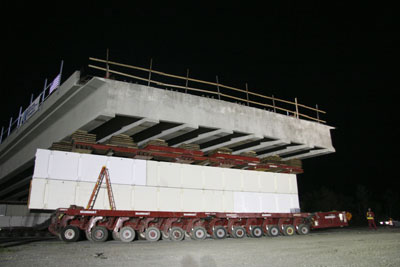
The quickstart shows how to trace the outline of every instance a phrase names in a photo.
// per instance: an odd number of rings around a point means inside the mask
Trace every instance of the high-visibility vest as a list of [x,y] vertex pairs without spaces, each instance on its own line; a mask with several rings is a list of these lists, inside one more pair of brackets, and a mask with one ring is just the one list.
[[374,214],[371,212],[367,212],[367,219],[369,220],[373,220],[374,218]]

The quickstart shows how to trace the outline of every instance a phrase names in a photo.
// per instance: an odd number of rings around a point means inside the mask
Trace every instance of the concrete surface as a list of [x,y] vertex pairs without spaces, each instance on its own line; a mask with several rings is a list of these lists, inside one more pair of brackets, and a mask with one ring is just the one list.
[[107,98],[107,109],[106,114],[131,114],[135,116],[149,118],[166,121],[185,123],[192,125],[199,125],[219,129],[226,129],[255,135],[260,137],[264,136],[276,139],[288,140],[292,142],[304,144],[312,147],[316,146],[334,151],[331,140],[330,131],[333,127],[272,112],[260,109],[223,101],[172,91],[168,91],[142,85],[127,83],[111,80],[106,80]]
[[333,229],[313,232],[306,236],[301,236],[269,238],[265,237],[258,239],[253,238],[216,240],[209,239],[202,241],[185,240],[181,242],[161,241],[153,243],[145,241],[135,241],[131,243],[124,243],[113,241],[109,241],[105,243],[94,243],[87,241],[82,241],[75,243],[66,243],[59,241],[45,241],[4,248],[0,249],[0,260],[1,266],[142,266],[189,266],[193,267],[208,266],[324,266],[400,266],[400,229],[387,229],[381,228],[377,231],[370,231],[366,228],[348,228],[344,229]]
[[0,204],[0,227],[32,227],[41,224],[50,218],[51,214],[49,213],[44,213],[32,212],[28,209],[27,205],[12,205]]
[[25,216],[0,216],[0,228],[3,227],[34,227],[43,223],[49,219],[51,215],[52,214],[41,214],[43,215],[37,214],[31,214],[33,215]]

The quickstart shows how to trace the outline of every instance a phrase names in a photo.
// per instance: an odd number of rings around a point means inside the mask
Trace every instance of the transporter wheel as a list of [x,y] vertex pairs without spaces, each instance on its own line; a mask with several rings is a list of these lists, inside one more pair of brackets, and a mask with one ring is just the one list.
[[227,232],[225,228],[226,227],[221,226],[217,226],[216,228],[215,226],[213,233],[213,237],[216,239],[222,239],[226,238],[227,234]]
[[129,226],[126,226],[121,228],[119,233],[119,237],[122,242],[132,242],[135,238],[136,234],[134,229],[133,228]]
[[207,233],[204,227],[198,226],[196,227],[194,227],[192,231],[191,237],[195,240],[203,240],[207,237]]
[[161,231],[161,236],[162,240],[170,240],[170,235],[169,230],[166,234],[164,231]]
[[146,240],[146,236],[145,232],[139,232],[138,230],[138,240]]
[[299,225],[297,230],[298,234],[303,235],[305,235],[309,234],[310,230],[310,226],[307,224],[301,224]]
[[159,229],[155,227],[150,227],[146,229],[145,234],[146,240],[153,242],[158,241],[160,239],[161,235],[161,233]]
[[173,227],[170,229],[169,236],[172,241],[182,241],[184,239],[185,235],[185,233],[183,229],[179,227]]
[[232,229],[230,234],[229,232],[229,236],[232,238],[236,238],[236,236],[235,236],[233,228]]
[[91,235],[92,240],[96,242],[104,242],[108,239],[109,233],[108,229],[106,227],[102,226],[97,226],[92,228]]
[[69,225],[69,226],[64,227],[60,235],[61,239],[66,242],[76,242],[80,237],[80,230],[78,227]]
[[112,236],[113,240],[117,241],[121,241],[120,237],[120,233],[118,232],[112,231]]
[[89,241],[93,241],[92,236],[91,238],[91,233],[88,233],[85,229],[84,233],[85,232],[86,239]]
[[268,228],[268,233],[267,231],[268,236],[273,237],[275,237],[279,236],[280,232],[278,226],[274,225],[269,225]]
[[283,228],[283,232],[285,236],[293,236],[295,233],[296,232],[294,226],[292,225],[285,225]]
[[252,237],[257,238],[258,238],[262,237],[264,233],[263,232],[262,228],[259,226],[254,226],[256,227],[252,227],[251,233]]
[[238,227],[234,227],[232,231],[233,235],[233,237],[238,238],[244,238],[246,236],[246,232],[245,228],[241,226],[236,226]]

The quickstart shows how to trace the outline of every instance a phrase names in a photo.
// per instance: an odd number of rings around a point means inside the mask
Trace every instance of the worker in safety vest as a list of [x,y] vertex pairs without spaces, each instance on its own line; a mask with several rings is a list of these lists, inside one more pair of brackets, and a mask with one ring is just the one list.
[[376,231],[377,229],[374,218],[375,215],[374,212],[371,211],[371,208],[368,208],[368,211],[366,215],[368,223],[369,229],[370,229],[374,228]]

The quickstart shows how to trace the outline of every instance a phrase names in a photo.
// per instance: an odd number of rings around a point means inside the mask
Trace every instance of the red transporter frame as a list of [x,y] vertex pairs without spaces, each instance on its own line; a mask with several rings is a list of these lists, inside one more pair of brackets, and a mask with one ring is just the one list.
[[[188,236],[196,240],[201,240],[209,236],[219,240],[226,237],[241,238],[247,236],[258,238],[264,235],[273,236],[283,235],[290,236],[296,234],[308,234],[311,228],[346,226],[347,222],[345,212],[334,212],[338,218],[332,222],[328,220],[320,222],[316,220],[321,213],[230,213],[208,212],[180,212],[134,211],[112,210],[99,210],[91,209],[94,204],[86,209],[76,206],[58,209],[52,218],[49,230],[52,234],[57,235],[63,240],[69,242],[78,240],[82,231],[86,234],[87,239],[100,242],[108,240],[110,230],[114,239],[126,242],[133,241],[136,236],[151,241],[156,241],[161,238],[179,241]],[[268,171],[297,174],[304,172],[301,168],[280,163],[261,163],[259,158],[219,153],[217,152],[205,157],[202,151],[191,150],[161,146],[148,145],[142,149],[76,142],[73,147],[83,149],[88,149],[97,154],[105,155],[114,154],[118,156],[141,159],[152,159],[200,165],[204,165],[264,171]],[[92,202],[91,196],[88,206]],[[95,194],[96,186],[93,193]]]
[[330,228],[341,227],[348,226],[348,222],[351,218],[351,214],[347,212],[343,212],[334,211],[330,212],[317,212],[312,214],[311,219],[311,229]]
[[[114,239],[126,242],[134,241],[137,232],[140,238],[155,242],[161,238],[177,241],[183,240],[186,235],[196,240],[202,240],[209,236],[219,240],[227,237],[240,238],[247,236],[258,238],[266,235],[274,237],[281,234],[289,236],[296,234],[308,234],[311,228],[342,227],[347,225],[346,212],[316,213],[312,214],[308,213],[226,213],[204,212],[173,212],[139,211],[97,210],[89,210],[73,206],[68,209],[59,208],[53,217],[49,230],[52,234],[59,236],[63,240],[68,242],[77,241],[80,237],[81,231],[85,232],[87,239],[99,242],[107,241],[110,230]],[[325,220],[321,220],[322,216],[331,216]]]

